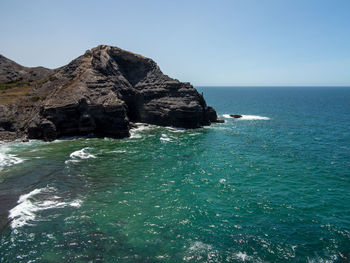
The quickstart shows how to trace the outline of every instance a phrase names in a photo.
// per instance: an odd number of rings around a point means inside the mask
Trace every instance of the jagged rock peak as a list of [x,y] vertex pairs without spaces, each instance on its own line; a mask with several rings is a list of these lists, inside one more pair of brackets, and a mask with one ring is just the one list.
[[[83,55],[73,60],[67,65],[57,69],[47,71],[40,80],[35,79],[34,83],[26,95],[14,103],[3,106],[3,113],[0,117],[0,135],[10,132],[16,137],[24,136],[47,140],[51,140],[63,136],[94,134],[119,138],[129,136],[130,122],[143,122],[151,124],[189,128],[197,128],[218,121],[215,110],[207,106],[203,96],[196,91],[189,83],[183,83],[164,74],[152,59],[113,46],[101,45],[87,51]],[[9,71],[16,75],[24,68],[16,63],[19,67],[10,67]],[[0,73],[4,72],[2,64],[0,64]],[[15,114],[16,118],[10,118],[10,114]],[[32,68],[26,68],[31,72]]]

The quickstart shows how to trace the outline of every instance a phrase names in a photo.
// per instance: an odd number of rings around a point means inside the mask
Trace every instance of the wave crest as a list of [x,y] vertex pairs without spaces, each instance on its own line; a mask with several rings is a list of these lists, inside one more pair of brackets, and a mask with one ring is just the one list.
[[70,154],[70,160],[66,160],[65,163],[66,164],[72,163],[76,163],[83,159],[97,158],[96,156],[88,152],[88,150],[91,148],[87,147],[80,150],[76,151],[75,151]]
[[[17,200],[18,205],[13,208],[9,211],[9,217],[12,221],[10,226],[14,229],[27,225],[31,222],[35,221],[37,217],[36,212],[56,208],[63,208],[67,206],[78,208],[81,206],[83,200],[77,199],[70,202],[65,202],[61,201],[60,202],[61,198],[54,194],[57,190],[55,187],[47,187],[36,189],[26,194],[20,196],[18,202]],[[39,195],[43,195],[44,199],[37,198]]]
[[82,159],[96,158],[96,156],[87,152],[87,151],[89,148],[90,147],[85,147],[87,148],[84,148],[80,150],[74,152],[70,154],[70,158],[77,159],[77,158]]
[[1,147],[0,150],[0,171],[5,167],[12,166],[20,163],[24,161],[24,160],[20,158],[13,154],[9,154],[8,151],[10,150],[6,147]]

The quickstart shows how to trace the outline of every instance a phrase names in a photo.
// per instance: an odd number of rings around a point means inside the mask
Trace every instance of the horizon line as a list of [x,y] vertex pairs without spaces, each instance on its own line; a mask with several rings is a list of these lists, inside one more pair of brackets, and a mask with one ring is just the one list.
[[350,84],[348,85],[275,85],[277,84],[269,85],[230,85],[210,85],[204,84],[206,85],[200,85],[192,84],[193,86],[200,87],[315,87],[313,88],[322,87],[333,87],[346,88],[350,88]]

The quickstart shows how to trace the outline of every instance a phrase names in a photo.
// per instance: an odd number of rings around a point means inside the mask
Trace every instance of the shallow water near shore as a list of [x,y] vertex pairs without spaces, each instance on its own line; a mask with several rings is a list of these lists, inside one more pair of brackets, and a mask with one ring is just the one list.
[[[253,88],[198,87],[208,102],[226,122],[194,130],[185,130],[145,125],[133,130],[130,138],[119,140],[104,138],[69,138],[48,143],[39,141],[4,143],[0,145],[0,262],[297,262],[348,262],[350,258],[350,88]],[[242,114],[242,119],[229,118],[229,114]]]

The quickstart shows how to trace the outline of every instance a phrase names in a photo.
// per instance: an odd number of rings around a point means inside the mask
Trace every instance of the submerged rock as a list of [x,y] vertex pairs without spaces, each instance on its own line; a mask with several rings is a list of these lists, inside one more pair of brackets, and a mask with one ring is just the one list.
[[230,114],[230,117],[235,118],[241,118],[242,116],[243,115],[234,114]]
[[[3,80],[3,98],[0,103],[0,139],[6,139],[7,135],[15,133],[17,138],[25,136],[36,139],[53,140],[62,136],[85,135],[92,133],[99,135],[118,138],[128,137],[131,123],[141,122],[158,125],[188,128],[198,128],[204,125],[209,125],[213,122],[219,122],[216,112],[212,107],[208,107],[202,95],[197,92],[190,83],[183,83],[164,75],[153,60],[112,46],[101,45],[88,51],[65,66],[54,70],[42,68],[25,68],[1,56],[0,73],[0,80]],[[17,97],[6,100],[13,88],[18,88],[16,84],[5,86],[10,82],[15,83],[18,76],[26,80],[25,84],[22,88],[25,92]]]

